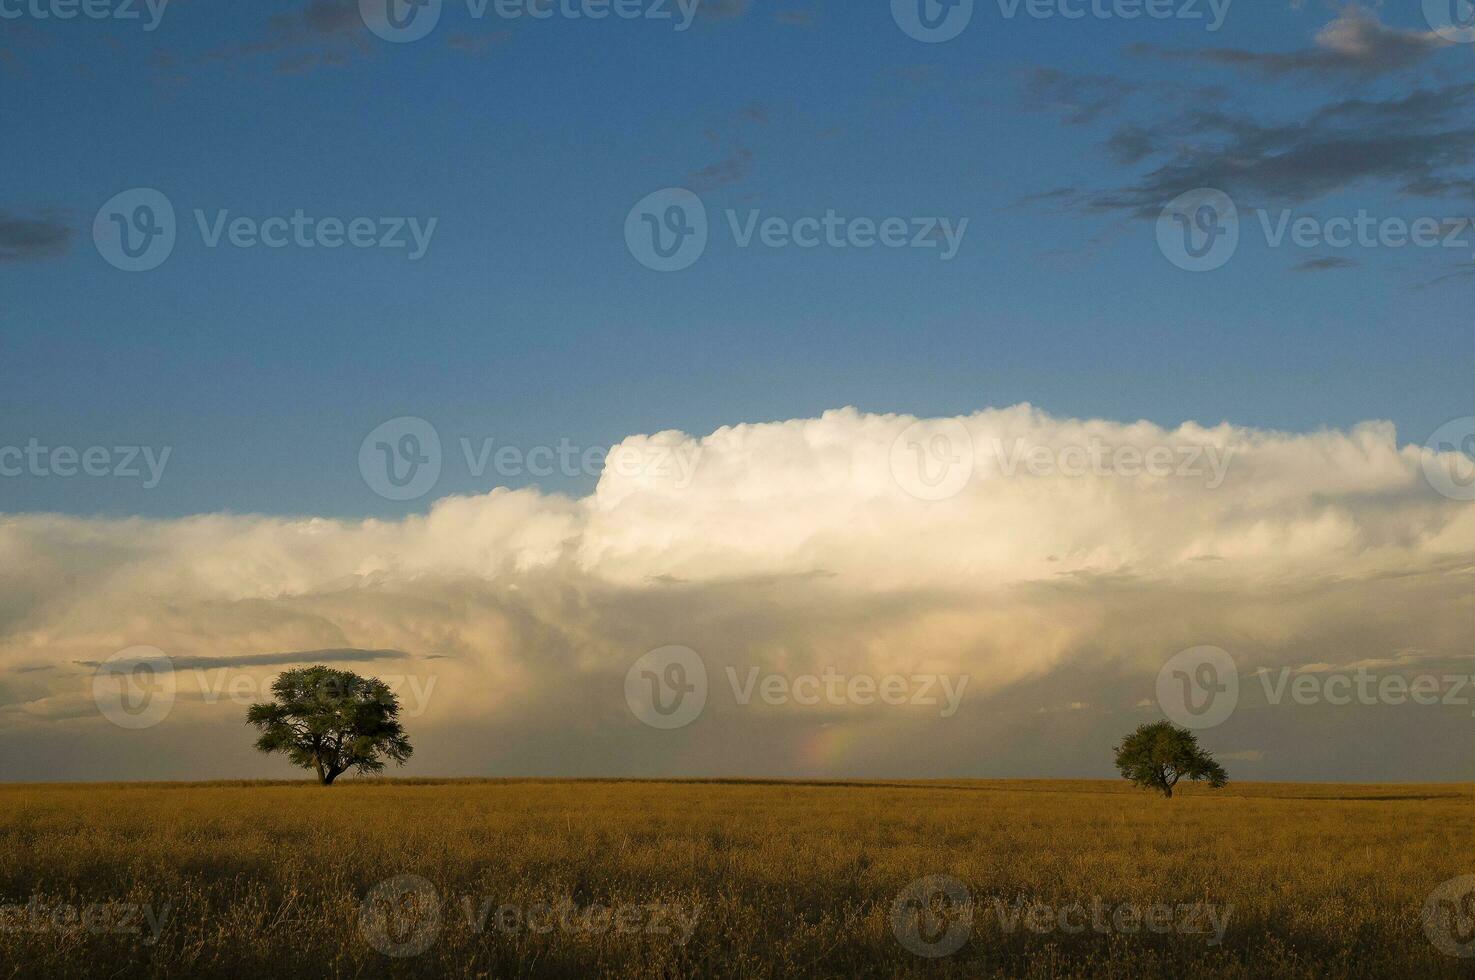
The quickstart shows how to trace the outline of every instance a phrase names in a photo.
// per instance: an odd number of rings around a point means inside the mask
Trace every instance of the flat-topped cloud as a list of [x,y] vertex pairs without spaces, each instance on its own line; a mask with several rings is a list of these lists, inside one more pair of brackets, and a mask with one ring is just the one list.
[[[1475,507],[1434,494],[1424,478],[1425,448],[1402,441],[1387,422],[1298,435],[1236,426],[1063,419],[1021,404],[943,421],[839,409],[816,418],[727,426],[700,438],[675,431],[627,438],[621,446],[653,465],[605,471],[592,495],[578,499],[526,489],[440,499],[427,513],[396,521],[203,515],[170,520],[106,520],[23,513],[0,518],[6,598],[0,605],[0,728],[49,745],[129,744],[88,706],[90,671],[76,668],[133,646],[154,646],[176,660],[182,690],[210,689],[226,671],[251,675],[261,690],[280,664],[329,658],[365,661],[365,671],[436,679],[416,724],[443,772],[554,764],[571,773],[806,771],[790,753],[821,724],[845,727],[846,774],[899,774],[935,748],[1028,737],[1043,723],[1116,727],[1135,718],[1164,659],[1198,643],[1231,648],[1245,673],[1262,666],[1380,662],[1412,648],[1452,660],[1468,654],[1471,574],[1475,571]],[[673,762],[671,737],[653,743],[622,697],[624,673],[646,651],[674,643],[700,651],[717,686],[727,670],[968,675],[963,707],[950,719],[827,704],[797,715],[715,701]],[[194,725],[208,744],[241,742],[239,709],[185,694],[164,726]],[[953,492],[938,499],[910,471],[949,455],[972,464]],[[465,746],[456,733],[469,726],[498,732],[496,753]],[[1239,745],[1280,764],[1294,725],[1278,744]],[[1349,765],[1359,773],[1391,760],[1391,754]],[[1066,713],[1036,710],[1064,703],[1090,707]],[[1063,735],[1056,763],[1076,751]],[[662,454],[695,467],[660,467]]]

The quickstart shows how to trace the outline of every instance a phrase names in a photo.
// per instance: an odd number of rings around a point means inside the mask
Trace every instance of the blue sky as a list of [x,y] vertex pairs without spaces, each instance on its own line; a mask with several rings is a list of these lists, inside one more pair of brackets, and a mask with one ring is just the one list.
[[[942,44],[909,38],[885,3],[711,1],[685,32],[664,21],[476,20],[450,2],[432,34],[412,43],[386,43],[365,30],[355,5],[315,0],[174,0],[152,32],[136,21],[36,19],[29,5],[5,0],[0,35],[0,163],[0,445],[172,446],[166,479],[147,490],[136,479],[0,479],[0,511],[165,516],[217,511],[362,516],[422,511],[434,496],[526,482],[582,494],[593,478],[478,478],[450,462],[460,438],[521,446],[607,446],[630,434],[812,416],[840,405],[937,417],[1027,401],[1062,416],[1234,423],[1300,432],[1390,418],[1408,443],[1471,411],[1470,248],[1271,248],[1251,217],[1232,262],[1205,274],[1176,269],[1158,248],[1151,215],[1173,195],[1222,176],[1241,211],[1451,218],[1472,213],[1470,130],[1438,113],[1464,114],[1475,45],[1437,42],[1416,4],[1382,9],[1238,0],[1217,33],[1198,20],[1038,19],[980,2],[963,34]],[[930,249],[738,248],[726,226],[727,209],[767,216],[944,217],[969,220],[955,259]],[[208,214],[436,219],[424,257],[400,249],[206,248],[194,210]],[[433,497],[389,502],[367,488],[356,463],[361,439],[399,415],[430,420],[446,445],[448,465]],[[687,270],[654,273],[631,256],[622,229],[636,201],[669,186],[696,190],[713,222],[708,250]],[[105,262],[92,238],[93,216],[113,194],[141,187],[160,190],[178,212],[178,244],[159,268],[130,274]],[[1315,140],[1317,119],[1343,120],[1367,145]],[[1378,112],[1419,92],[1436,109]]]

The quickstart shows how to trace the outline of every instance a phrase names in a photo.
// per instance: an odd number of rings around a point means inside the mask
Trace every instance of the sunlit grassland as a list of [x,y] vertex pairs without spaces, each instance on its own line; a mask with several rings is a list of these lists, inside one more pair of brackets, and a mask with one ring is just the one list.
[[[347,781],[328,789],[302,783],[0,786],[0,906],[146,905],[168,913],[154,943],[143,921],[138,935],[55,925],[36,929],[14,913],[0,925],[0,976],[687,976],[865,975],[1427,977],[1467,975],[1470,963],[1441,954],[1426,937],[1419,914],[1431,889],[1448,878],[1475,872],[1475,788],[1464,786],[1233,785],[1217,792],[1193,787],[1168,800],[1116,783],[1053,781],[894,783]],[[1056,907],[1095,900],[1111,906],[1212,905],[1228,912],[1221,945],[1205,934],[1007,929],[994,910],[1040,902]],[[975,903],[971,935],[956,953],[930,960],[906,949],[892,930],[892,902],[911,881],[940,873],[965,883]],[[430,881],[440,904],[440,929],[421,955],[391,959],[374,948],[360,930],[360,902],[377,883],[401,874]],[[481,926],[467,908],[572,909],[659,907],[691,910],[690,938],[645,929],[650,914],[632,911],[629,930]]]

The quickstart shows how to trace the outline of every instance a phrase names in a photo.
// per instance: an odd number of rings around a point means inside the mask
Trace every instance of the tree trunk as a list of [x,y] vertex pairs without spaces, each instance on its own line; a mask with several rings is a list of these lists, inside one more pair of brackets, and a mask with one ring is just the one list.
[[323,777],[322,785],[327,786],[331,786],[337,777],[338,773],[330,771]]
[[1170,785],[1166,785],[1163,789],[1164,794],[1166,798],[1172,798],[1173,794],[1173,787]]

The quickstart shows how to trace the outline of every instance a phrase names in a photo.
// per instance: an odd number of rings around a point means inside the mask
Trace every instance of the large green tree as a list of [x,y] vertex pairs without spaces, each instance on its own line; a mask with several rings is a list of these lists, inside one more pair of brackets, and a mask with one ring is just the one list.
[[343,670],[314,666],[284,671],[272,685],[274,701],[250,705],[246,722],[262,732],[255,746],[265,753],[283,752],[294,765],[315,771],[322,785],[331,785],[338,776],[352,768],[361,774],[383,772],[387,759],[402,765],[414,752],[397,717],[400,709],[398,699],[384,682]]
[[1225,769],[1200,747],[1194,734],[1167,721],[1141,725],[1116,746],[1116,766],[1123,777],[1143,787],[1160,791],[1168,798],[1172,797],[1174,788],[1180,780],[1207,781],[1214,789],[1224,786],[1228,780]]

